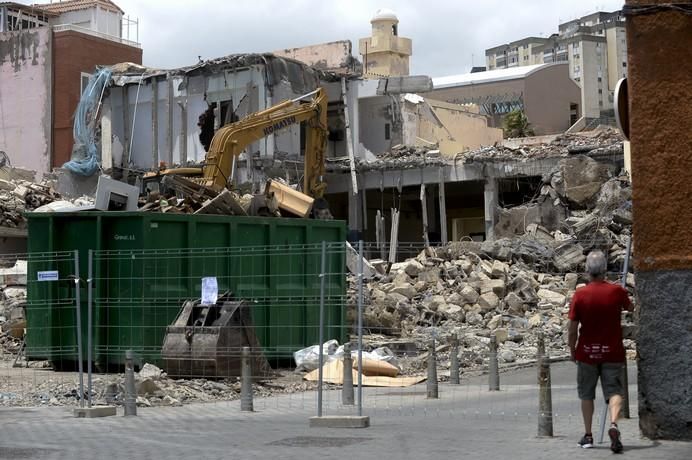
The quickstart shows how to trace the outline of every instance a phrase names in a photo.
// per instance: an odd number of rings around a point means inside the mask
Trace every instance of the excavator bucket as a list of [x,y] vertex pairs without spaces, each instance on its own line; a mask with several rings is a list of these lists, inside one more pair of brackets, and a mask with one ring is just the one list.
[[241,375],[241,355],[243,347],[250,347],[252,378],[263,378],[271,375],[271,367],[265,358],[260,344],[255,334],[248,304],[241,300],[232,300],[228,297],[222,297],[213,305],[202,305],[199,299],[185,302],[180,313],[173,324],[167,328],[162,350],[164,369],[170,377],[201,378],[217,378],[236,377]]

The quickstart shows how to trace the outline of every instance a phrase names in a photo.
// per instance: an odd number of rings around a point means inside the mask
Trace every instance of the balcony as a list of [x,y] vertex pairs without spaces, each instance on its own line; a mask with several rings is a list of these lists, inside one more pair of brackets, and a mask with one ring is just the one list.
[[137,42],[125,39],[121,37],[116,36],[100,32],[90,29],[82,27],[72,24],[62,24],[53,26],[53,31],[58,32],[73,31],[116,42],[132,47],[141,48],[141,44]]

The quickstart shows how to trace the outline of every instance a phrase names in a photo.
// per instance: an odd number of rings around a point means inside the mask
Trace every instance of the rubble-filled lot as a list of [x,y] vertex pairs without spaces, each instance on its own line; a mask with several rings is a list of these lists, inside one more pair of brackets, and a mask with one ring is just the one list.
[[[610,279],[617,282],[621,277],[631,232],[631,188],[626,176],[611,177],[612,171],[587,156],[575,155],[560,161],[556,170],[543,179],[540,194],[532,201],[511,209],[500,209],[495,231],[497,240],[483,242],[455,242],[441,248],[426,248],[417,257],[393,265],[388,273],[376,275],[366,283],[364,323],[367,330],[414,343],[423,350],[434,337],[441,343],[441,360],[448,365],[447,340],[452,333],[457,334],[461,343],[461,364],[465,369],[481,366],[485,361],[490,336],[494,334],[500,343],[499,356],[501,363],[522,363],[535,359],[538,332],[545,335],[547,348],[552,354],[567,355],[566,332],[570,299],[577,288],[589,281],[583,274],[583,264],[589,251],[599,249],[608,255]],[[631,313],[624,313],[624,336],[629,358],[635,355],[635,329]],[[400,359],[404,372],[421,371],[425,366],[424,359]],[[353,276],[350,294],[350,319],[354,320],[355,290]],[[627,287],[633,292],[634,276],[629,272],[626,279]]]

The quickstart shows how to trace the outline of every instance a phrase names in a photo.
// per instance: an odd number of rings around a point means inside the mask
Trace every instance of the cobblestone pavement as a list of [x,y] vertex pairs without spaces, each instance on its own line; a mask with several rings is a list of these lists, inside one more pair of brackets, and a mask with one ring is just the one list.
[[[169,408],[139,409],[138,417],[113,417],[98,419],[75,419],[67,408],[0,408],[0,459],[157,459],[162,458],[235,459],[273,458],[288,459],[368,458],[427,459],[462,457],[466,459],[596,459],[613,457],[606,443],[589,450],[578,449],[576,442],[582,432],[574,382],[575,370],[572,362],[553,365],[553,400],[555,415],[555,438],[537,438],[537,403],[536,370],[532,368],[501,374],[501,392],[488,392],[486,376],[463,378],[460,386],[440,384],[440,400],[425,400],[425,384],[405,389],[367,389],[364,393],[364,413],[371,416],[371,427],[366,429],[340,429],[308,428],[308,418],[316,413],[315,394],[285,395],[255,402],[255,413],[240,413],[238,401]],[[636,416],[636,369],[630,365],[630,392],[632,399],[632,419],[620,422],[627,459],[672,459],[689,460],[692,456],[692,444],[680,442],[654,442],[639,437]],[[325,414],[353,413],[339,404],[339,391],[325,392]]]

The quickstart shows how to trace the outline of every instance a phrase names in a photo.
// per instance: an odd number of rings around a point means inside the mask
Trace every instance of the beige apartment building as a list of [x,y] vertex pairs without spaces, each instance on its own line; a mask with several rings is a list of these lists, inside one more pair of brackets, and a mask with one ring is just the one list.
[[627,52],[625,38],[625,19],[621,11],[613,12],[597,12],[559,25],[558,33],[546,38],[538,37],[529,37],[485,50],[487,70],[507,68],[545,63],[569,62],[570,77],[580,86],[582,91],[581,100],[582,113],[587,120],[611,121],[613,114],[613,94],[617,81],[627,74]]

